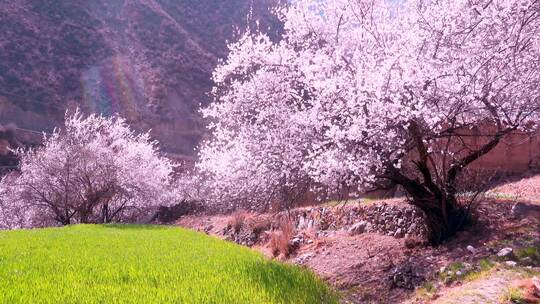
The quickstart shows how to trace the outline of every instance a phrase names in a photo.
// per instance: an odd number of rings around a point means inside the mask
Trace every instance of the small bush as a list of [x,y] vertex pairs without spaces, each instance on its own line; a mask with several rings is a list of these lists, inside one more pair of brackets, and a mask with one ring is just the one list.
[[473,281],[481,278],[487,275],[495,265],[493,262],[487,259],[481,259],[478,263],[478,267],[475,267],[475,270],[473,270],[466,274],[464,278],[465,281]]
[[415,297],[417,300],[421,300],[423,302],[427,300],[433,299],[435,295],[436,295],[438,290],[436,286],[431,282],[427,281],[429,282],[425,282],[422,286],[417,288]]
[[450,284],[456,281],[473,281],[482,277],[488,273],[493,268],[495,264],[489,260],[483,259],[479,260],[478,264],[474,266],[466,263],[455,262],[447,266],[445,271],[439,273],[439,279],[445,283]]
[[525,302],[523,299],[523,291],[518,288],[514,287],[510,287],[506,292],[503,297],[502,302],[505,303],[525,304]]
[[494,265],[495,264],[491,261],[487,259],[481,259],[479,262],[479,266],[481,271],[486,271],[491,269]]

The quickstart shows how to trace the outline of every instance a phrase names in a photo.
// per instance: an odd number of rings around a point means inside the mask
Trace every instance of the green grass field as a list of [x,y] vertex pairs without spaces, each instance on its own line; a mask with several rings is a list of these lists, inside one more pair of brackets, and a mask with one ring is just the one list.
[[336,294],[310,272],[294,266],[268,260],[252,250],[195,232],[178,228],[161,226],[111,225],[79,225],[71,227],[0,232],[0,303],[214,303],[337,303]]

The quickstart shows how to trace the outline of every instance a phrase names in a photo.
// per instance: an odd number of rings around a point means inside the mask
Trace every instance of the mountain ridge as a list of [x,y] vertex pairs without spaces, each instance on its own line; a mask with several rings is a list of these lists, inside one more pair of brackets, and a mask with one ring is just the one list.
[[156,0],[69,1],[61,0],[48,0],[40,1],[19,0],[0,4],[0,30],[3,40],[0,44],[0,125],[14,124],[22,128],[40,131],[50,131],[61,123],[65,110],[78,107],[87,112],[99,112],[109,115],[117,113],[124,117],[139,131],[151,130],[151,135],[160,142],[164,151],[193,157],[194,149],[204,134],[204,124],[198,112],[199,107],[211,101],[208,93],[212,88],[211,73],[220,58],[225,58],[227,53],[226,41],[234,39],[237,32],[245,30],[249,23],[248,14],[277,38],[281,25],[270,9],[278,4],[277,0],[186,1]]

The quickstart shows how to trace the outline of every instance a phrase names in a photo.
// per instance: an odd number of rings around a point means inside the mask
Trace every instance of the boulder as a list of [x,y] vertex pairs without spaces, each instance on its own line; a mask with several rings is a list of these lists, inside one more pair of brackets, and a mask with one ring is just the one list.
[[295,236],[291,241],[290,243],[292,247],[296,247],[300,246],[300,245],[303,241],[303,236],[299,235],[300,236]]
[[477,252],[476,248],[475,248],[471,245],[469,245],[466,247],[467,251],[468,251],[473,254],[475,254]]
[[498,258],[499,257],[504,258],[508,258],[513,256],[513,249],[509,247],[507,247],[502,249],[497,253]]
[[349,233],[352,235],[360,234],[364,233],[366,228],[367,222],[365,221],[361,221],[357,223],[356,223],[349,228]]
[[518,264],[514,261],[506,261],[505,263],[506,265],[512,267],[514,267]]

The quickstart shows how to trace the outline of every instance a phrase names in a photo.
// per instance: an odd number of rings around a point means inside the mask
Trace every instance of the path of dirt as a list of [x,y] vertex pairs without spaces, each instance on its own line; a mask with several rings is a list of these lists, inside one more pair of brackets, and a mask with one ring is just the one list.
[[472,304],[476,303],[480,304],[496,304],[501,303],[507,289],[511,284],[511,282],[520,278],[520,274],[509,270],[499,270],[490,275],[478,280],[466,283],[449,289],[444,292],[443,296],[432,302],[432,304]]
[[526,200],[532,203],[540,204],[540,174],[536,175],[525,175],[521,177],[516,177],[512,178],[506,182],[501,182],[501,184],[496,186],[489,191],[493,192],[491,193],[508,195],[516,197],[519,200]]

